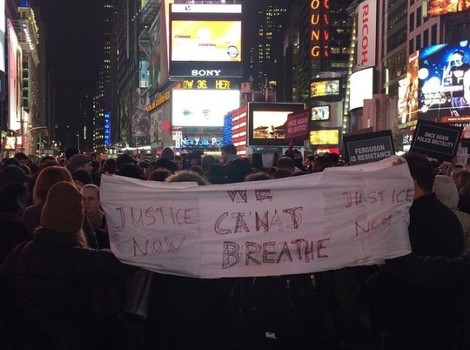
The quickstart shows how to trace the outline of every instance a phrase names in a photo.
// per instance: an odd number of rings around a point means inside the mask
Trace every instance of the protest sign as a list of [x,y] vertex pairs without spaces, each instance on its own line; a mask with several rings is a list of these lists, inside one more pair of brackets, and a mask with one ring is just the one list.
[[307,273],[336,269],[348,266],[368,265],[410,253],[411,249],[408,234],[409,208],[413,199],[413,183],[406,164],[392,165],[398,158],[394,156],[379,162],[349,167],[326,168],[325,172],[281,179],[221,185],[198,186],[193,183],[163,183],[139,180],[117,176],[103,176],[101,184],[101,199],[107,220],[112,251],[122,262],[163,273],[204,278],[261,276]]
[[422,120],[418,120],[418,122],[413,137],[410,152],[419,152],[441,161],[451,161],[455,155],[457,150],[461,132],[461,128],[450,125]]
[[369,133],[348,135],[343,135],[343,142],[346,153],[346,158],[351,165],[362,164],[373,162],[390,157],[395,154],[392,135],[390,130]]
[[309,130],[310,110],[302,110],[304,111],[295,112],[288,114],[286,129],[286,133],[285,138],[288,139],[298,138],[299,139],[308,139]]

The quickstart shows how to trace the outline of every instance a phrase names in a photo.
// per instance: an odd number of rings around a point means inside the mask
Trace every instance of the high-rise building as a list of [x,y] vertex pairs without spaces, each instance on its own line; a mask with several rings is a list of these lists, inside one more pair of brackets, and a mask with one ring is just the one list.
[[25,143],[22,148],[29,153],[35,153],[44,131],[45,120],[45,116],[41,115],[41,105],[43,102],[43,92],[41,88],[39,69],[40,62],[39,47],[39,29],[34,12],[27,1],[21,1],[18,8],[18,19],[15,23],[15,29],[22,52],[22,63],[23,67],[22,84],[22,102],[25,124],[23,128],[24,135],[23,139]]
[[104,148],[111,145],[111,119],[115,116],[110,112],[112,111],[111,86],[111,52],[114,4],[114,0],[104,0],[103,5],[103,60],[98,72],[96,83],[96,87],[93,106],[94,111],[92,121],[92,126],[89,132],[92,142],[94,150],[104,151]]
[[[251,86],[254,91],[265,91],[259,95],[262,99],[273,101],[282,99],[282,92],[284,65],[284,47],[282,44],[287,31],[289,21],[288,6],[290,1],[282,0],[274,1],[248,1],[244,3],[245,25],[245,31],[244,35],[245,43],[245,49],[244,78],[250,82]],[[269,91],[275,92],[270,94]]]

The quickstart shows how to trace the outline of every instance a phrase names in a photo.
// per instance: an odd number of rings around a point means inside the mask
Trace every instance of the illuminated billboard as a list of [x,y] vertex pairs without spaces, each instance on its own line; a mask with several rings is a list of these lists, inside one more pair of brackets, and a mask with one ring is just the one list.
[[239,108],[240,104],[240,94],[239,90],[201,90],[176,89],[172,91],[171,106],[172,104],[172,125],[181,127],[202,126],[218,126],[222,127],[224,124],[224,117],[232,110]]
[[248,134],[248,141],[249,145],[281,146],[287,144],[286,137],[285,139],[288,116],[291,113],[304,110],[304,103],[250,103],[248,106],[248,121],[249,125]]
[[311,109],[311,121],[328,121],[330,118],[330,107],[327,105],[323,106],[319,106],[313,107]]
[[357,64],[364,68],[375,66],[376,62],[375,56],[376,54],[376,39],[377,25],[376,21],[377,17],[377,0],[367,0],[359,4],[357,12],[358,12],[357,45]]
[[465,11],[470,9],[470,0],[430,0],[428,3],[428,10],[427,12],[428,16],[436,16]]
[[440,122],[454,122],[470,120],[470,62],[470,46],[468,40],[457,43],[436,45],[420,50],[419,59],[419,70],[418,74],[419,84],[419,117],[426,120]]
[[175,77],[242,77],[242,34],[241,5],[223,4],[171,4],[170,11],[170,76]]
[[314,130],[310,131],[309,142],[310,140],[310,145],[321,146],[337,146],[340,144],[341,132],[341,128],[326,128],[319,130]]
[[341,86],[340,79],[324,79],[320,80],[316,80],[311,82],[310,87],[310,98],[327,97],[338,97],[340,94],[340,88]]
[[7,20],[8,40],[8,92],[9,96],[8,100],[9,104],[9,128],[13,130],[21,130],[22,110],[22,52],[12,23],[10,19]]
[[350,77],[350,96],[349,109],[352,110],[363,107],[365,99],[372,99],[373,95],[374,87],[374,68],[368,68],[352,73]]
[[399,80],[398,101],[398,111],[399,123],[404,124],[417,119],[418,109],[418,76],[419,68],[418,51],[416,53],[410,56],[408,61],[406,78]]

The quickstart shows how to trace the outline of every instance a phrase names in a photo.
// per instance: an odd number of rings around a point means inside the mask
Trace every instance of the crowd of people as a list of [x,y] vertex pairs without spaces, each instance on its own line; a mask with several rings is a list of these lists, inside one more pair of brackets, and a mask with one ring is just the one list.
[[404,156],[414,182],[414,198],[410,211],[409,232],[412,254],[388,261],[382,266],[349,267],[338,270],[296,275],[244,278],[199,279],[153,273],[144,318],[126,313],[124,306],[129,293],[137,268],[122,263],[112,255],[105,216],[100,203],[100,183],[102,174],[113,174],[148,181],[176,182],[191,181],[205,185],[267,180],[306,175],[343,165],[337,153],[305,157],[291,146],[284,155],[275,155],[270,166],[265,165],[261,153],[242,158],[233,144],[222,146],[220,159],[199,153],[185,160],[166,147],[157,161],[138,160],[127,154],[101,161],[96,154],[81,154],[75,149],[68,149],[64,158],[44,157],[38,162],[21,152],[3,160],[0,169],[0,349],[297,349],[421,349],[458,350],[470,348],[470,252],[470,170],[445,167],[421,155],[409,153]]

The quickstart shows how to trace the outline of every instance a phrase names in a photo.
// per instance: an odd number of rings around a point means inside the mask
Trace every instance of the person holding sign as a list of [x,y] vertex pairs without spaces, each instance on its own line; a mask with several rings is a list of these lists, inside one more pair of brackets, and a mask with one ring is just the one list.
[[[447,276],[438,274],[429,278],[439,281],[433,288],[427,288],[414,283],[410,284],[411,279],[406,281],[409,271],[402,265],[395,270],[386,267],[376,275],[369,279],[372,298],[377,306],[376,310],[379,321],[379,338],[383,349],[458,349],[454,346],[459,336],[461,326],[459,304],[459,300],[455,297],[456,287],[454,283],[448,283]],[[457,217],[447,206],[437,199],[436,194],[432,192],[437,170],[425,156],[417,153],[409,153],[403,156],[407,162],[414,184],[414,199],[410,211],[409,233],[413,256],[421,257],[428,256],[446,258],[457,258],[463,251],[463,242],[464,238],[462,226]]]

